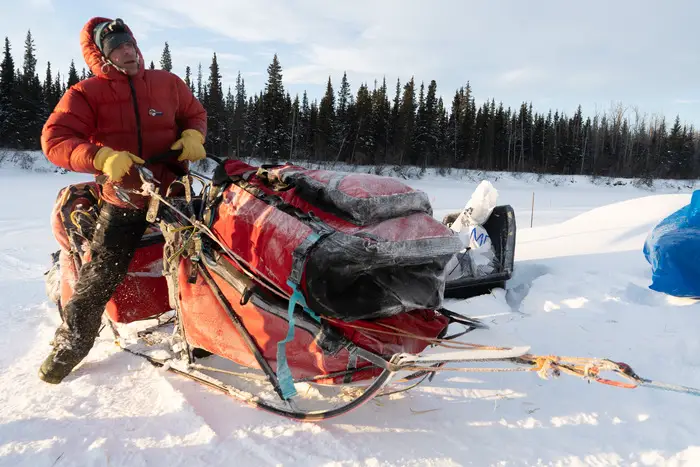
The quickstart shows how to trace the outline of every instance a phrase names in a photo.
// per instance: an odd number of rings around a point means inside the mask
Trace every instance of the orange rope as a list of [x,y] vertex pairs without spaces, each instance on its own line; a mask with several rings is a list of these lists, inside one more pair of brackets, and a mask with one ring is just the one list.
[[[530,368],[450,368],[446,367],[432,368],[415,365],[409,365],[400,369],[407,371],[424,371],[495,372],[535,371],[542,379],[548,379],[559,376],[562,372],[574,376],[621,388],[637,388],[637,383],[627,383],[600,377],[601,371],[613,371],[634,382],[634,379],[627,375],[621,365],[611,361],[584,357],[565,357],[552,355],[542,356],[527,354],[519,357],[502,359],[506,361],[513,361],[530,365]],[[411,338],[424,341],[434,345],[446,348],[465,349],[500,350],[509,350],[509,347],[501,347],[462,342],[457,342],[444,339],[430,338],[414,334],[384,323],[373,323],[377,326],[386,329],[376,329],[356,324],[342,322],[333,318],[321,317],[332,323],[358,330],[363,333],[372,333]]]

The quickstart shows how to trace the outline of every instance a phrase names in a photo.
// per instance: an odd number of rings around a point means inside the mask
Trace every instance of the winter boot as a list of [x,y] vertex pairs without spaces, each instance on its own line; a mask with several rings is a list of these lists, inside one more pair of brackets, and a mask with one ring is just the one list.
[[61,348],[53,349],[41,366],[38,373],[39,378],[44,381],[51,384],[59,384],[73,369],[85,357]]

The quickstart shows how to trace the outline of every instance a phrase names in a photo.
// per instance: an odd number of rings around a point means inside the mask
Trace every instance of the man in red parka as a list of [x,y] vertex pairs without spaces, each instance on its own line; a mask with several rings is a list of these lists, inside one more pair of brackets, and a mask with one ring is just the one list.
[[[71,299],[64,306],[64,321],[56,332],[53,349],[40,368],[39,377],[48,383],[59,384],[89,352],[99,331],[102,314],[108,301],[125,276],[137,246],[146,228],[146,198],[131,197],[137,209],[119,200],[115,192],[116,185],[128,188],[140,188],[140,178],[132,166],[171,149],[182,150],[176,163],[185,168],[189,162],[205,158],[206,111],[185,83],[176,75],[163,70],[147,70],[133,34],[121,19],[97,18],[90,19],[83,29],[80,38],[83,55],[94,76],[73,86],[67,91],[46,122],[42,135],[42,148],[48,159],[58,166],[77,172],[107,175],[108,180],[101,188],[102,207],[91,246],[92,260],[83,265]],[[176,177],[164,164],[149,165],[163,192]]]

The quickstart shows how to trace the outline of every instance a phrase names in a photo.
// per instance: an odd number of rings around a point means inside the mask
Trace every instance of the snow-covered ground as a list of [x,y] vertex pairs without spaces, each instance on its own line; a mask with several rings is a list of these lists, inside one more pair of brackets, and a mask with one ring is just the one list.
[[[229,398],[159,370],[133,356],[119,351],[106,333],[78,369],[60,386],[45,385],[35,376],[59,319],[55,310],[46,300],[43,281],[50,254],[56,247],[49,226],[49,213],[59,187],[87,177],[1,168],[0,173],[0,423],[0,465],[16,466],[268,465],[339,466],[700,465],[700,397],[642,388],[632,390],[592,384],[567,376],[545,382],[532,373],[446,373],[408,393],[372,402],[341,418],[318,424],[296,423],[248,408]],[[536,182],[533,176],[490,178],[500,194],[499,203],[509,203],[516,209],[518,226],[515,274],[507,290],[465,301],[447,301],[448,308],[487,320],[492,329],[470,333],[470,341],[500,345],[529,344],[533,353],[606,357],[631,364],[642,376],[700,388],[700,308],[693,302],[671,299],[647,289],[651,273],[641,251],[645,236],[657,221],[689,201],[691,189],[666,188],[650,192],[629,186],[594,185],[584,178],[558,184]],[[430,176],[407,181],[430,194],[437,219],[462,207],[480,180]],[[534,227],[530,228],[532,192],[535,196]]]

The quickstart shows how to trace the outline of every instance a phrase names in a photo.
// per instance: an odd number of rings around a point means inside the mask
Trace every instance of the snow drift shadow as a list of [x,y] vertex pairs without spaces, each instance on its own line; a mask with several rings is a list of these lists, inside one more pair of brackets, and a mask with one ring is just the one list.
[[549,273],[550,269],[544,264],[537,262],[525,262],[521,263],[515,263],[512,278],[506,283],[506,300],[513,312],[520,312],[520,307],[522,302],[528,294],[534,283],[537,279]]

